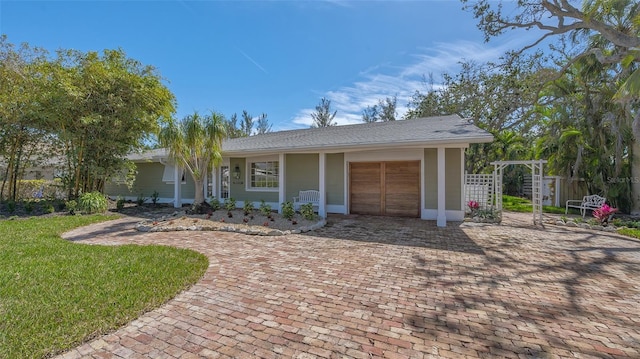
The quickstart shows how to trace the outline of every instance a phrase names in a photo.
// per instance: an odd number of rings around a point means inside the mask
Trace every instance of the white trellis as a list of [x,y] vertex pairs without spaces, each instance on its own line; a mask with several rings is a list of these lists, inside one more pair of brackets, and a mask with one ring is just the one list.
[[487,210],[493,208],[494,186],[494,174],[465,174],[465,204],[468,204],[472,200],[478,203],[480,209]]
[[502,212],[502,191],[503,169],[509,165],[524,165],[531,169],[532,179],[532,188],[533,220],[534,224],[542,224],[542,191],[543,167],[547,160],[525,160],[521,161],[501,161],[491,162],[494,167],[494,171],[495,185],[494,190],[496,210]]

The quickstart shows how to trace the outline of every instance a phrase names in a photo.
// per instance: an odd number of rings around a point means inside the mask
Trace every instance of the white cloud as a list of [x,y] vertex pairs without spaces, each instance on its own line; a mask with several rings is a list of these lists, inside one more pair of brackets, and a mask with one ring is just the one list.
[[[388,97],[397,96],[397,118],[402,118],[408,110],[408,103],[416,91],[423,92],[427,91],[425,80],[432,73],[435,77],[433,86],[437,88],[442,85],[437,82],[443,73],[450,73],[455,74],[459,69],[459,63],[465,61],[472,61],[480,63],[496,60],[510,49],[519,48],[523,39],[519,39],[512,41],[508,41],[499,46],[491,47],[487,44],[479,44],[474,42],[464,41],[436,44],[435,48],[421,49],[419,53],[409,56],[413,60],[405,66],[394,66],[388,63],[371,66],[359,73],[361,80],[355,82],[349,86],[326,92],[323,96],[331,100],[332,109],[337,110],[336,122],[340,125],[357,123],[361,122],[362,112],[367,106],[371,106]],[[306,108],[300,110],[291,121],[295,128],[311,125],[312,121],[310,114],[314,112],[314,108]]]

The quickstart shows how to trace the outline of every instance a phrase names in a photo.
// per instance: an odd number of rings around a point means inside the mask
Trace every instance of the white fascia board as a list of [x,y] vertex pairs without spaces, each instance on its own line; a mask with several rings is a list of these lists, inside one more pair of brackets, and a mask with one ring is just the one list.
[[290,148],[273,148],[253,149],[245,151],[227,151],[223,152],[223,157],[246,157],[258,155],[285,153],[316,153],[320,152],[331,153],[338,153],[358,151],[383,150],[391,148],[395,149],[400,148],[435,148],[439,147],[456,148],[467,148],[472,143],[485,143],[492,142],[494,138],[484,138],[480,141],[481,138],[471,139],[466,139],[458,141],[451,141],[447,140],[423,142],[400,142],[376,144],[361,144],[334,146],[328,146],[316,147],[318,146],[304,147],[305,146]]

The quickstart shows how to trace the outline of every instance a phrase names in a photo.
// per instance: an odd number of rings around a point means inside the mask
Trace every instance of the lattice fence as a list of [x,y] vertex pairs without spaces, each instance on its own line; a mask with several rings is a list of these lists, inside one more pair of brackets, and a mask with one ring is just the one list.
[[465,174],[465,188],[464,192],[465,196],[465,204],[467,212],[469,209],[467,205],[471,200],[478,202],[479,208],[485,210],[493,208],[494,186],[494,174]]

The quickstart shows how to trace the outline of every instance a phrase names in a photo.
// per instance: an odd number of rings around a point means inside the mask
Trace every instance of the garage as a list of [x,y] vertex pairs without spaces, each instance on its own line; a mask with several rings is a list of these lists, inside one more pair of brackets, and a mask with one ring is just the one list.
[[380,215],[404,217],[420,217],[420,161],[388,161],[386,162],[349,162],[349,195],[350,213],[355,214]]

